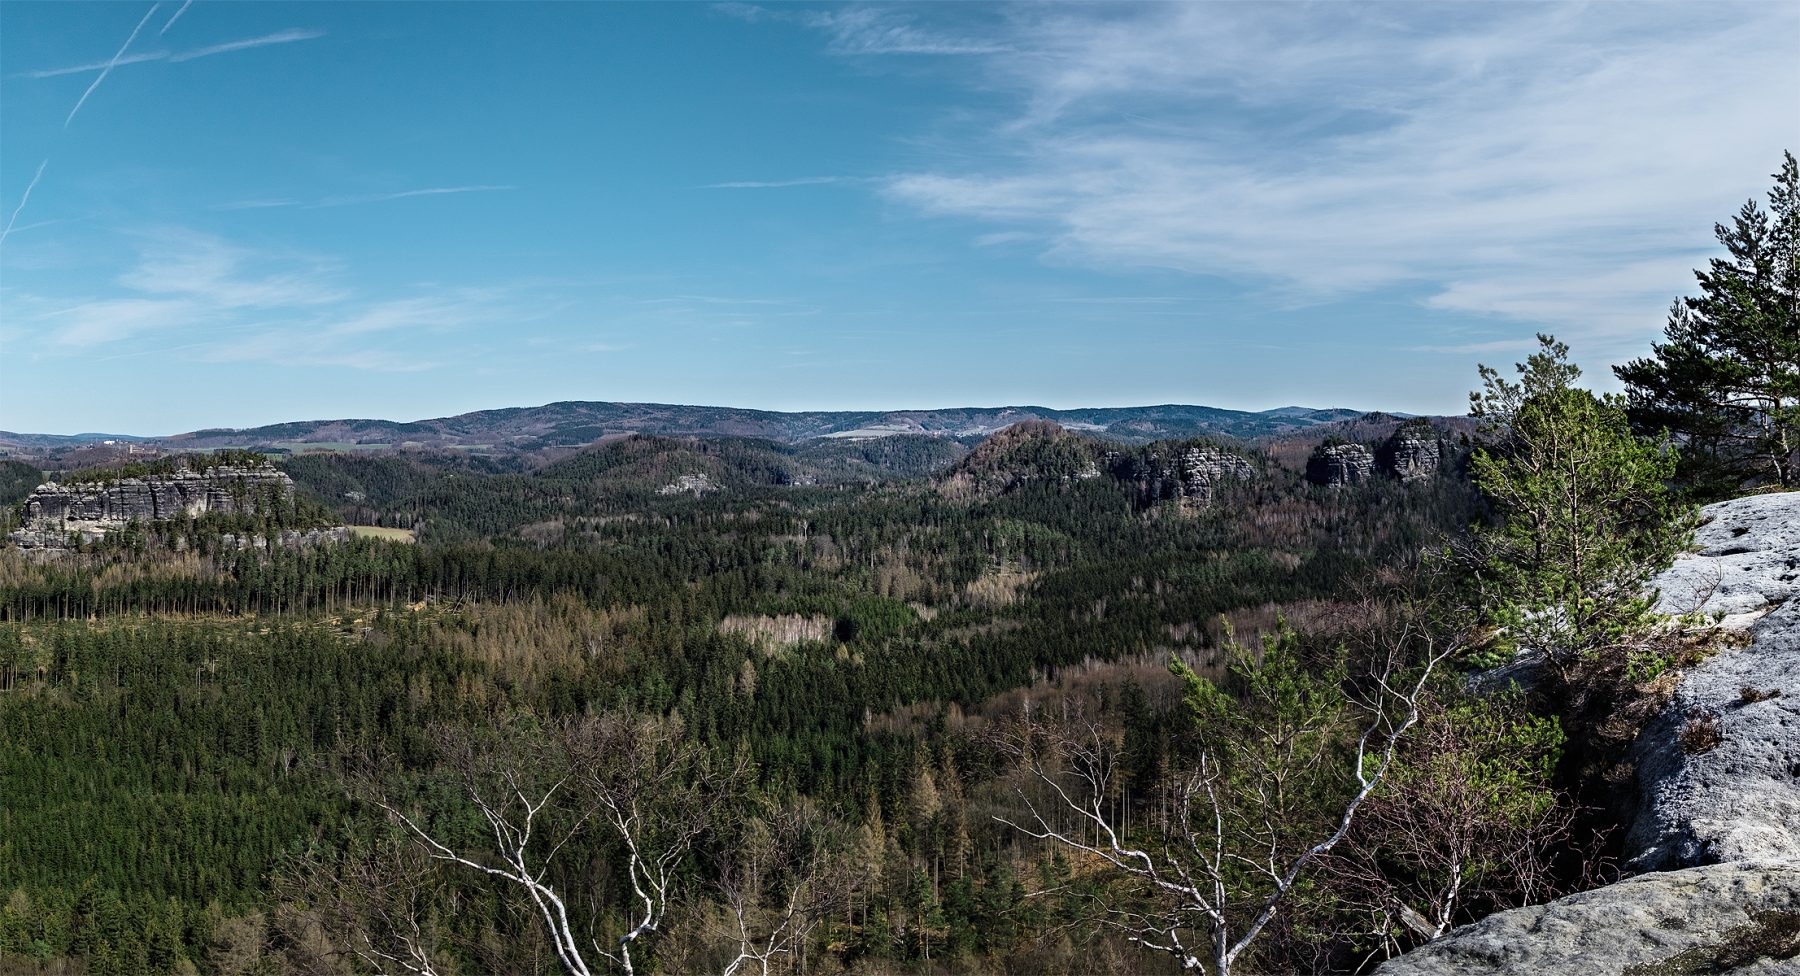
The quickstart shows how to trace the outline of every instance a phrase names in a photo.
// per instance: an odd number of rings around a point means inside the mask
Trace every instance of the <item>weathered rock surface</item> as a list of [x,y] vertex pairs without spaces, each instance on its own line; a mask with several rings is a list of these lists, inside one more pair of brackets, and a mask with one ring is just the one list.
[[[1800,492],[1754,496],[1709,506],[1702,513],[1710,519],[1696,534],[1700,552],[1685,556],[1657,580],[1666,612],[1691,610],[1723,615],[1726,630],[1747,630],[1748,642],[1728,648],[1684,673],[1669,705],[1645,727],[1633,749],[1640,791],[1639,812],[1626,842],[1633,869],[1655,870],[1764,857],[1800,857],[1800,598]],[[1717,729],[1717,744],[1701,751],[1692,737],[1684,748],[1683,732],[1692,722]]]
[[1642,875],[1542,905],[1501,912],[1457,929],[1434,942],[1383,964],[1375,972],[1381,976],[1652,976],[1702,973],[1762,976],[1800,972],[1800,862],[1775,860],[1722,864]]
[[1438,431],[1427,421],[1416,419],[1402,424],[1378,449],[1375,456],[1377,468],[1403,482],[1411,482],[1432,478],[1437,475],[1442,464],[1443,451]]
[[1228,480],[1245,480],[1254,476],[1254,470],[1247,460],[1235,454],[1214,448],[1192,447],[1181,452],[1179,463],[1182,496],[1204,504],[1211,500],[1218,486]]
[[1744,626],[1800,593],[1800,492],[1755,495],[1707,506],[1700,511],[1703,523],[1694,535],[1697,551],[1683,555],[1653,582],[1660,591],[1659,611],[1666,613],[1683,613],[1695,610],[1726,615],[1725,626]]
[[[333,526],[305,530],[283,529],[276,534],[273,544],[278,548],[306,548],[329,543],[346,541],[353,535],[347,526]],[[268,536],[259,534],[245,535],[225,533],[221,535],[221,543],[228,548],[267,550],[272,543]]]
[[1255,469],[1245,457],[1222,449],[1201,445],[1192,445],[1167,454],[1152,452],[1140,458],[1112,453],[1106,457],[1107,465],[1119,478],[1137,483],[1140,493],[1149,500],[1178,499],[1183,505],[1204,506],[1212,502],[1221,487],[1230,482],[1247,480],[1255,476]]
[[[1696,547],[1655,580],[1664,613],[1701,612],[1718,617],[1726,631],[1739,631],[1736,643],[1682,674],[1670,704],[1643,729],[1633,747],[1641,803],[1625,845],[1631,870],[1652,872],[1544,905],[1497,913],[1380,967],[1383,976],[1470,976],[1507,973],[1642,976],[1727,973],[1754,976],[1800,973],[1800,492],[1753,496],[1705,507]],[[1683,736],[1690,727],[1716,734]]]
[[1314,451],[1307,463],[1306,476],[1310,482],[1331,487],[1340,487],[1362,483],[1371,479],[1375,469],[1374,455],[1368,447],[1358,444],[1339,444],[1335,445],[1322,445]]
[[221,466],[203,472],[181,469],[169,475],[126,479],[103,484],[74,483],[65,485],[50,482],[35,489],[25,502],[26,525],[59,522],[96,522],[120,526],[133,519],[147,522],[217,512],[251,512],[273,492],[280,497],[292,491],[292,481],[285,473],[272,469]]
[[34,490],[24,502],[24,526],[9,537],[22,548],[63,549],[71,534],[93,541],[134,521],[148,523],[212,513],[256,514],[267,504],[290,495],[294,486],[288,475],[274,468],[220,466],[200,471],[181,468],[169,474],[119,480],[105,483],[47,483]]
[[680,475],[674,481],[657,489],[659,495],[673,495],[691,493],[697,497],[706,494],[721,491],[722,487],[707,474],[703,473],[695,475]]

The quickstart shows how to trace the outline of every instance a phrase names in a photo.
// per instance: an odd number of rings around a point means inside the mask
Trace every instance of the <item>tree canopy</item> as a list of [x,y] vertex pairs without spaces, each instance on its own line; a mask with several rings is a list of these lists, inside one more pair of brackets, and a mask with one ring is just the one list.
[[1729,223],[1715,225],[1715,236],[1727,253],[1696,274],[1701,294],[1676,301],[1671,308],[1663,343],[1654,344],[1652,355],[1614,368],[1627,387],[1631,422],[1641,433],[1666,429],[1683,439],[1682,472],[1702,494],[1720,496],[1748,482],[1800,487],[1800,170],[1792,153],[1786,153],[1765,209],[1748,200]]

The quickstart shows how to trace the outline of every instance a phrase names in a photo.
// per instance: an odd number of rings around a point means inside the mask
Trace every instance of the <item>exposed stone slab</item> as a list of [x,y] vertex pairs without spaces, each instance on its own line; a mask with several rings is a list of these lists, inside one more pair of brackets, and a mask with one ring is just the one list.
[[1702,514],[1711,520],[1696,533],[1699,550],[1657,578],[1666,610],[1697,608],[1724,617],[1728,631],[1748,626],[1746,642],[1728,648],[1685,672],[1666,708],[1644,728],[1633,748],[1640,793],[1639,812],[1626,841],[1633,869],[1654,870],[1765,857],[1800,857],[1800,600],[1793,599],[1800,588],[1800,492],[1752,496],[1706,507]]
[[1497,913],[1384,964],[1375,971],[1380,976],[1683,976],[1696,973],[1770,976],[1800,972],[1800,861],[1760,861],[1721,864],[1642,875],[1545,904]]

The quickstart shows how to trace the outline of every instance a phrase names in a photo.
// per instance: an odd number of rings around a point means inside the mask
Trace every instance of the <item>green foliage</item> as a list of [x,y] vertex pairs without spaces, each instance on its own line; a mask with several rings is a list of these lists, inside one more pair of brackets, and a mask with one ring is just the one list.
[[22,501],[40,484],[46,480],[43,472],[26,463],[9,459],[0,461],[0,506],[12,506]]
[[1672,431],[1683,437],[1683,475],[1703,497],[1725,497],[1748,482],[1800,487],[1800,168],[1791,152],[1785,154],[1765,211],[1749,200],[1729,223],[1715,226],[1715,235],[1728,254],[1709,261],[1709,270],[1696,272],[1701,295],[1678,301],[1671,308],[1663,343],[1653,345],[1652,355],[1615,368],[1616,375],[1627,385],[1631,419],[1640,432]]
[[[532,475],[449,458],[300,456],[283,463],[315,503],[429,527],[418,546],[362,539],[304,549],[238,550],[208,544],[204,525],[171,524],[187,546],[117,544],[44,561],[0,550],[0,823],[0,896],[19,891],[22,911],[0,915],[0,969],[18,968],[17,957],[85,956],[90,967],[165,972],[168,902],[179,906],[179,953],[202,970],[263,954],[273,875],[292,857],[334,862],[384,838],[381,818],[349,801],[334,774],[342,747],[391,755],[437,814],[452,815],[446,770],[421,733],[435,724],[482,728],[504,715],[530,714],[547,723],[611,710],[680,717],[692,738],[720,754],[748,753],[767,796],[804,795],[868,830],[870,890],[812,948],[845,964],[883,968],[960,957],[959,967],[992,970],[1080,919],[1084,899],[1101,890],[1090,874],[1023,848],[989,814],[1000,770],[965,724],[1000,695],[1207,642],[1197,623],[1226,613],[1326,601],[1470,516],[1470,494],[1448,479],[1428,492],[1382,489],[1328,499],[1269,466],[1230,503],[1180,517],[1146,508],[1137,483],[1113,477],[1034,480],[992,499],[947,499],[926,482],[813,487],[775,483],[772,474],[821,463],[758,445],[649,440],[599,448]],[[1157,764],[1193,740],[1168,683],[1104,692],[1132,753],[1136,809],[1152,805]],[[553,959],[505,898],[474,882],[440,890],[456,938]],[[1221,677],[1223,694],[1308,708],[1307,662],[1334,662],[1284,642],[1272,668]],[[818,615],[833,623],[832,640],[773,655],[719,629],[727,615]],[[656,496],[661,477],[689,462],[728,464],[734,490],[700,499]],[[612,911],[629,890],[597,847],[570,866]],[[119,939],[94,933],[86,885],[125,908]],[[1083,955],[1051,944],[1015,968],[1080,969]],[[1041,860],[1073,887],[1062,899],[1027,898]],[[470,953],[468,970],[516,969],[501,949]],[[1301,811],[1309,772],[1290,765]],[[711,851],[692,870],[717,870]]]
[[[1306,652],[1298,634],[1282,620],[1276,633],[1264,637],[1260,655],[1241,647],[1228,635],[1224,650],[1232,660],[1224,681],[1209,681],[1178,660],[1171,667],[1186,685],[1185,699],[1209,769],[1223,822],[1223,847],[1232,858],[1248,858],[1244,863],[1285,862],[1330,832],[1328,824],[1354,789],[1355,763],[1349,749],[1352,708],[1344,689],[1348,673],[1342,649]],[[1239,899],[1253,903],[1268,894],[1270,879],[1248,870],[1236,881]],[[1214,812],[1204,804],[1196,812],[1209,819]]]
[[1497,598],[1496,619],[1512,643],[1538,650],[1563,670],[1601,650],[1623,647],[1651,625],[1653,600],[1645,592],[1648,579],[1670,563],[1692,530],[1667,487],[1677,460],[1669,443],[1639,439],[1631,433],[1620,400],[1570,386],[1580,373],[1567,359],[1567,346],[1540,335],[1541,350],[1518,367],[1520,381],[1511,383],[1486,366],[1481,368],[1486,389],[1472,396],[1476,415],[1488,421],[1492,441],[1474,452],[1472,477],[1495,511],[1499,523],[1485,530],[1487,583]]

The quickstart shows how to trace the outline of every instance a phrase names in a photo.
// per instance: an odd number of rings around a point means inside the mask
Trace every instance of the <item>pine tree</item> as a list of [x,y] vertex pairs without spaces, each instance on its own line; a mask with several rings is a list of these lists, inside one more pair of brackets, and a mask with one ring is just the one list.
[[1706,495],[1726,494],[1748,481],[1800,486],[1800,170],[1792,153],[1786,153],[1766,210],[1747,200],[1730,225],[1715,225],[1715,234],[1728,256],[1711,260],[1709,270],[1695,272],[1702,295],[1677,301],[1671,309],[1663,343],[1653,345],[1653,354],[1613,370],[1627,386],[1632,424],[1641,432],[1670,431],[1683,438],[1683,473]]
[[1513,641],[1539,651],[1563,674],[1580,661],[1607,648],[1618,648],[1650,627],[1652,600],[1645,590],[1651,576],[1669,564],[1686,539],[1689,527],[1666,487],[1677,460],[1669,444],[1634,437],[1619,399],[1571,386],[1581,371],[1567,360],[1568,346],[1540,334],[1541,350],[1517,366],[1519,382],[1508,382],[1490,367],[1480,367],[1485,389],[1471,396],[1473,413],[1482,420],[1489,440],[1472,458],[1472,476],[1500,519],[1485,535],[1488,580],[1493,584],[1498,619]]

